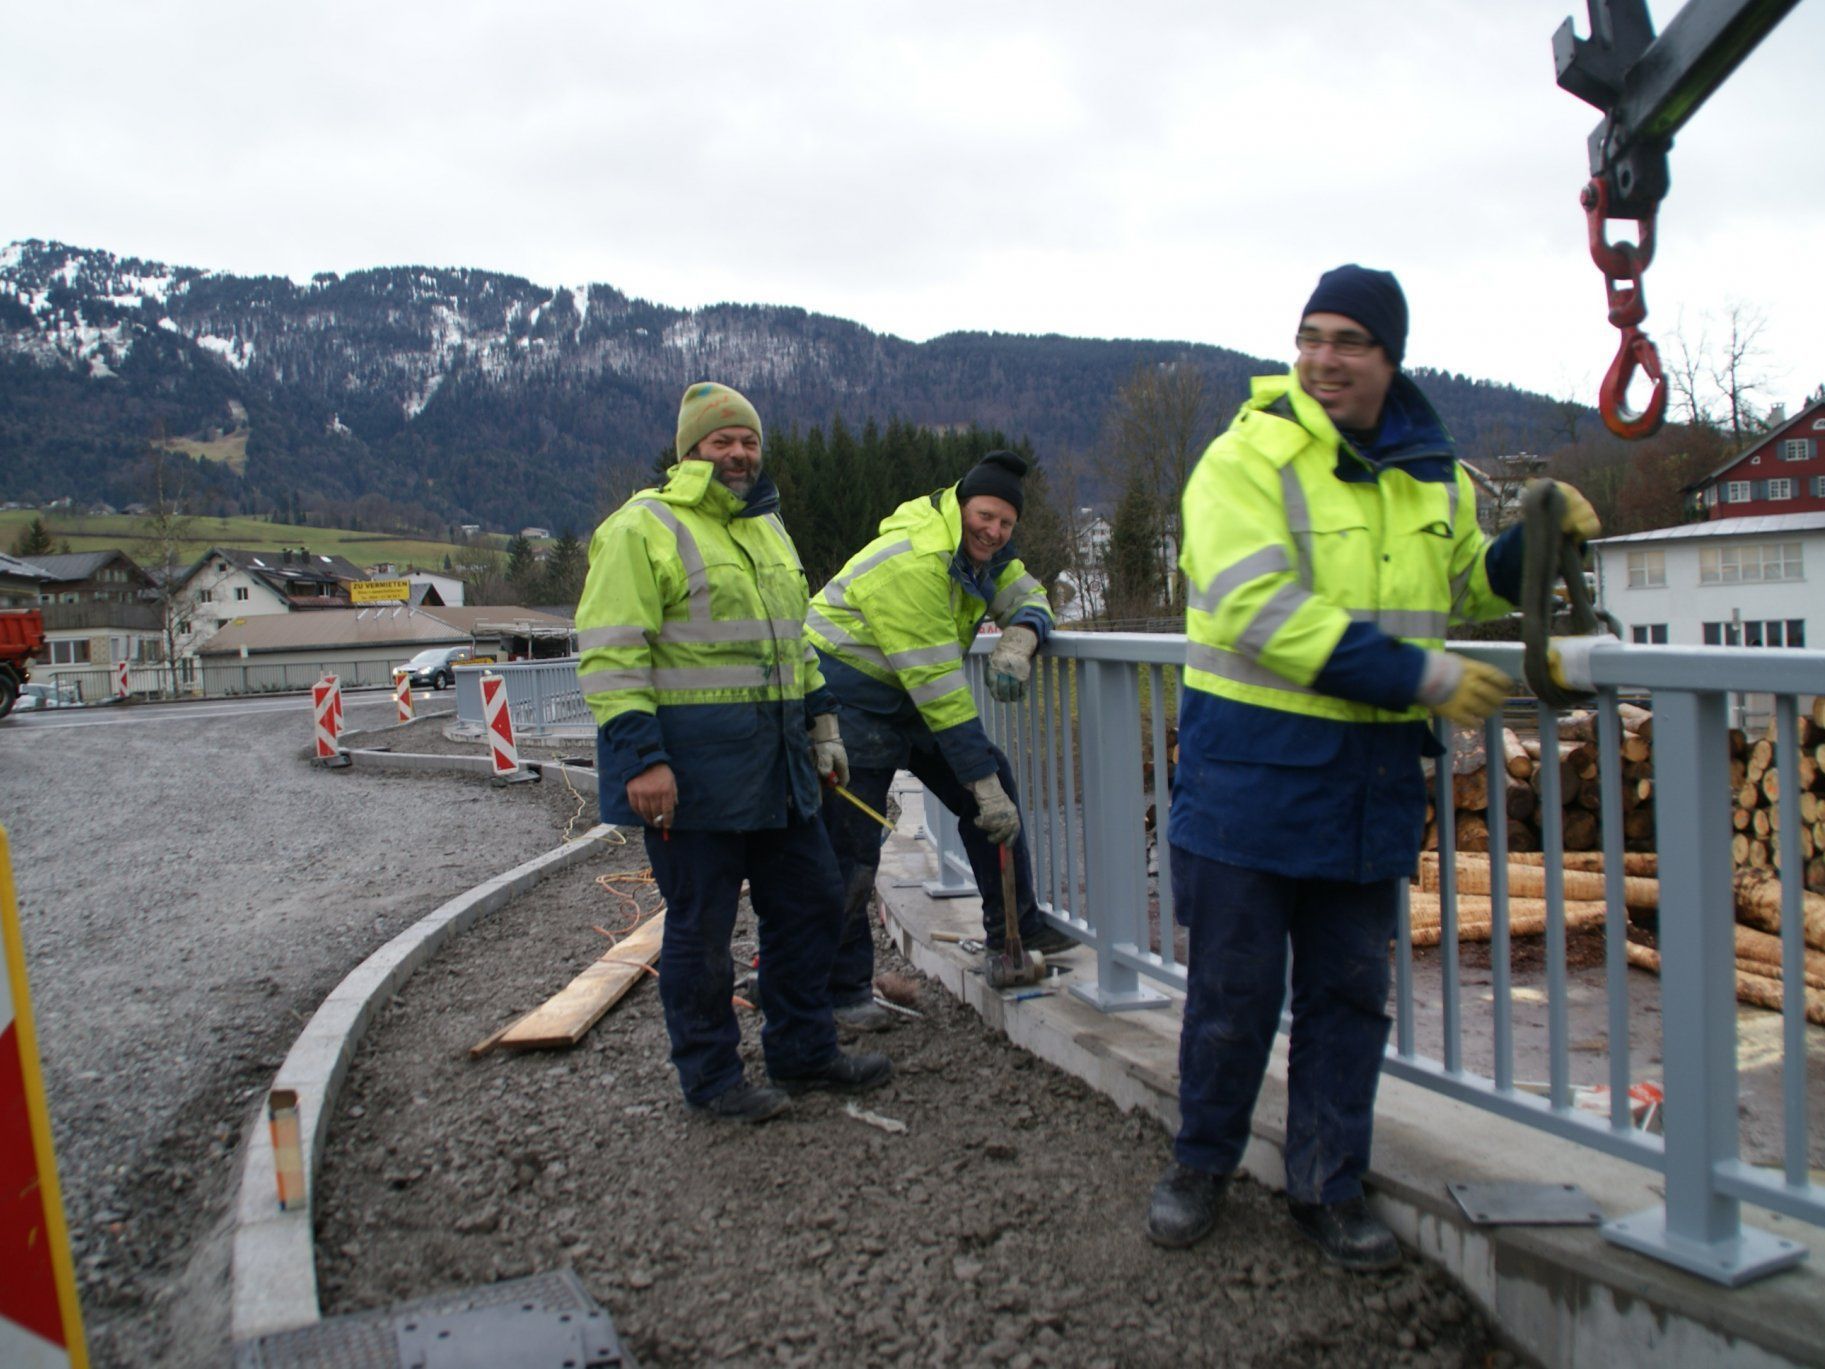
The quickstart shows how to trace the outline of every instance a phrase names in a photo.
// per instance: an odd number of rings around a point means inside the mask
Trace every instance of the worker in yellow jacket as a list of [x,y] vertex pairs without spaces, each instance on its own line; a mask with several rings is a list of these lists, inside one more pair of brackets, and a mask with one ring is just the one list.
[[[1162,1246],[1189,1246],[1215,1227],[1225,1183],[1240,1161],[1285,996],[1290,941],[1292,1017],[1284,1162],[1289,1215],[1334,1263],[1373,1270],[1399,1262],[1399,1245],[1363,1201],[1376,1089],[1389,1023],[1386,1007],[1399,882],[1416,867],[1426,804],[1420,757],[1441,754],[1430,718],[1472,727],[1500,710],[1513,685],[1500,670],[1443,648],[1449,621],[1506,615],[1520,596],[1522,549],[1518,526],[1491,540],[1477,526],[1475,487],[1431,405],[1401,366],[1409,323],[1404,295],[1393,274],[1350,265],[1325,273],[1302,312],[1291,373],[1259,379],[1229,429],[1204,452],[1182,496],[1188,646],[1179,720],[1180,751],[1169,828],[1175,911],[1191,931],[1180,1052],[1180,1124],[1172,1163],[1152,1191],[1146,1233]],[[1589,502],[1566,485],[1565,530],[1587,539],[1600,531]]]
[[[981,895],[987,945],[994,952],[1005,938],[998,846],[1010,846],[1016,863],[1017,915],[1023,946],[1053,953],[1077,944],[1042,922],[1010,765],[983,729],[962,663],[982,624],[992,619],[1001,631],[988,665],[988,687],[995,698],[1011,702],[1024,696],[1033,656],[1054,626],[1043,588],[1017,557],[1011,540],[1025,502],[1021,484],[1028,464],[1013,451],[987,453],[956,485],[905,502],[880,523],[880,532],[813,598],[806,626],[829,686],[841,705],[841,729],[849,750],[851,791],[872,809],[883,810],[895,770],[907,768],[961,820],[961,836]],[[873,1001],[873,941],[866,914],[879,861],[882,832],[869,817],[835,795],[825,801],[824,813],[846,888],[844,931],[832,974],[832,999],[839,1024],[858,1030],[880,1029],[893,1019]]]
[[[829,972],[841,926],[843,885],[819,815],[822,776],[848,778],[836,709],[804,632],[808,586],[795,548],[779,515],[777,489],[762,468],[761,420],[745,397],[725,386],[701,382],[685,390],[674,440],[678,460],[661,487],[639,491],[596,530],[578,613],[580,685],[597,724],[598,799],[603,821],[640,826],[666,911],[658,984],[675,1065],[688,1106],[715,1116],[749,1122],[771,1118],[787,1106],[787,1094],[813,1088],[858,1091],[886,1082],[892,1067],[884,1054],[838,1052],[829,998]],[[769,1086],[745,1080],[733,1007],[732,932],[743,880],[749,884],[765,971],[759,989]]]

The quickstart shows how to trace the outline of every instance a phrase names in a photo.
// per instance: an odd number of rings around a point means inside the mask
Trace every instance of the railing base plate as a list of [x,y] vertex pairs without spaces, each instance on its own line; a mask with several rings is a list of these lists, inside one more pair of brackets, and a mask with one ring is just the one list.
[[1072,996],[1104,1012],[1123,1012],[1169,1006],[1173,1000],[1168,995],[1143,987],[1122,991],[1105,990],[1098,982],[1072,984],[1069,991]]
[[1605,1224],[1599,1229],[1607,1240],[1725,1286],[1736,1287],[1797,1264],[1807,1257],[1808,1249],[1798,1243],[1744,1226],[1734,1238],[1710,1244],[1699,1243],[1669,1234],[1666,1228],[1666,1210],[1663,1204]]

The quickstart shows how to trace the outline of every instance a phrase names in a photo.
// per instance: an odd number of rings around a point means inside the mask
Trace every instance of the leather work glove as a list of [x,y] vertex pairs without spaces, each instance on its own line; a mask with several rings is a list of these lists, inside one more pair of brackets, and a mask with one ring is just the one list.
[[1468,657],[1442,650],[1427,650],[1417,701],[1433,712],[1460,726],[1471,727],[1498,713],[1514,687],[1514,682],[1499,669]]
[[1003,630],[988,662],[988,685],[991,696],[999,702],[1016,702],[1024,698],[1031,669],[1031,659],[1039,644],[1037,633],[1027,627],[1014,626]]
[[1016,806],[1006,793],[997,775],[992,774],[968,784],[979,808],[974,824],[995,844],[1004,845],[1012,843],[1020,832],[1021,824]]
[[814,759],[814,766],[820,779],[833,780],[836,785],[845,786],[849,783],[850,773],[845,746],[840,737],[837,714],[833,711],[814,716],[810,730]]
[[1561,481],[1554,481],[1565,501],[1565,507],[1560,530],[1576,537],[1582,542],[1587,542],[1601,535],[1601,523],[1590,501],[1572,485]]

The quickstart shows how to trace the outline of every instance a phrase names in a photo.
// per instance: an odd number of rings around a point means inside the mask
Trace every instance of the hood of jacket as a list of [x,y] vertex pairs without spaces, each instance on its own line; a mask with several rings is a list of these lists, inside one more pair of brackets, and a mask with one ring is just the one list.
[[1252,378],[1251,395],[1244,405],[1289,419],[1337,452],[1337,477],[1347,481],[1373,481],[1378,468],[1398,464],[1419,480],[1451,479],[1455,463],[1455,445],[1438,414],[1418,386],[1403,372],[1396,372],[1384,403],[1380,424],[1372,440],[1360,445],[1344,435],[1316,399],[1307,394],[1299,384],[1296,372]]
[[748,496],[739,496],[716,479],[714,463],[703,460],[693,459],[677,463],[668,471],[664,485],[640,492],[640,496],[676,506],[695,508],[726,520],[738,517],[750,517],[777,512],[779,504],[778,490],[763,466]]

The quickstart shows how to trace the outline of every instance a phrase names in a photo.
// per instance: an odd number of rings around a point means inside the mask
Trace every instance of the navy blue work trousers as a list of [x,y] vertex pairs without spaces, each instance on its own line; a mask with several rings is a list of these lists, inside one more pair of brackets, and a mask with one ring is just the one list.
[[[831,977],[831,1000],[839,1008],[871,999],[875,947],[867,909],[877,874],[884,831],[878,823],[833,792],[824,798],[823,815],[837,859],[845,893],[843,930]],[[935,747],[905,746],[902,764],[960,819],[960,834],[981,897],[985,939],[997,948],[1006,938],[998,847],[974,825],[978,808],[973,794],[957,777]],[[1044,925],[1035,894],[1030,856],[1024,828],[1015,842],[1017,920],[1022,938],[1037,935]],[[850,744],[851,770],[848,789],[877,812],[883,812],[896,768],[857,768],[853,762],[859,748]],[[1008,758],[997,747],[993,750],[1001,783],[1012,801],[1019,801]],[[854,715],[843,714],[846,728]]]
[[1292,954],[1292,1022],[1289,1052],[1285,1163],[1287,1196],[1302,1202],[1338,1203],[1359,1196],[1370,1156],[1374,1103],[1388,1031],[1389,948],[1397,913],[1397,880],[1358,883],[1288,877],[1226,864],[1173,845],[1170,869],[1178,917],[1190,927],[1186,997],[1180,1044],[1180,1127],[1173,1151],[1181,1165],[1223,1175],[1237,1168],[1250,1135],[1250,1121],[1286,997],[1288,944]]
[[838,1053],[827,984],[842,916],[841,888],[834,857],[820,821],[792,819],[786,828],[745,832],[677,830],[666,840],[656,828],[644,829],[645,847],[667,909],[659,966],[659,990],[675,1068],[687,1102],[702,1105],[741,1081],[740,1032],[732,1002],[734,979],[731,940],[742,882],[747,879],[757,922],[760,955],[768,970],[758,984],[759,1006],[764,1018],[761,1040],[768,1072],[777,1078],[816,1073]]

